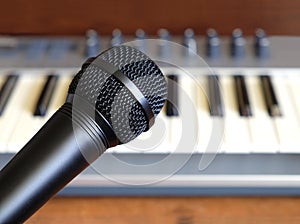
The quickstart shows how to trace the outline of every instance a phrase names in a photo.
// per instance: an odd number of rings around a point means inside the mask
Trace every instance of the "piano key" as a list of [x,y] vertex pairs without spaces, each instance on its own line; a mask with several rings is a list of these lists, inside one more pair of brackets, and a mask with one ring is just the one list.
[[300,77],[295,75],[296,74],[290,74],[292,75],[288,76],[287,83],[288,81],[288,88],[292,89],[291,90],[291,98],[295,112],[295,113],[297,117],[297,120],[300,124],[300,104],[299,100],[300,92]]
[[52,99],[49,105],[46,116],[45,116],[47,121],[65,102],[69,86],[73,78],[73,74],[69,72],[60,72],[59,77],[58,81],[57,79],[56,87],[53,93]]
[[165,115],[165,113],[160,113],[158,117],[156,119],[155,124],[153,128],[153,132],[160,132],[157,130],[165,130],[162,132],[164,133],[160,135],[159,140],[156,144],[157,146],[154,147],[151,151],[151,153],[168,153],[172,151],[171,146],[170,148],[171,142],[171,132],[173,131],[171,128],[171,122],[168,116]]
[[165,110],[167,119],[165,120],[166,124],[167,132],[166,140],[168,144],[168,146],[164,151],[168,153],[173,152],[176,150],[178,144],[180,139],[181,139],[181,132],[182,128],[181,125],[182,119],[180,114],[179,113],[179,104],[181,103],[179,97],[180,97],[179,92],[182,88],[180,84],[179,76],[178,74],[174,75],[173,74],[169,74],[168,76],[167,74],[167,80],[168,92],[166,105]]
[[[23,107],[23,103],[27,101],[31,101],[27,98],[26,92],[24,92],[23,83],[24,85],[24,76],[22,75],[19,79],[15,86],[15,90],[14,90],[8,103],[7,106],[6,110],[4,112],[3,116],[1,116],[0,125],[0,130],[4,130],[6,131],[1,131],[0,140],[1,148],[3,152],[15,152],[19,149],[9,150],[10,140],[13,134],[16,129],[17,124],[21,117],[22,112],[24,108]],[[32,127],[31,126],[24,128],[23,126],[22,130],[24,132],[26,132]],[[28,91],[30,90],[25,90]]]
[[195,100],[197,96],[196,85],[196,81],[191,77],[183,73],[180,78],[179,87],[179,96],[178,94],[180,108],[179,109],[179,117],[171,117],[170,141],[172,144],[172,152],[181,153],[191,153],[195,152],[197,143],[198,133],[198,127],[197,116],[197,111],[198,109]]
[[223,104],[221,99],[219,83],[219,79],[217,75],[210,75],[212,76],[208,76],[208,96],[209,100],[210,112],[211,116],[218,116],[222,117],[223,115]]
[[54,74],[52,74],[48,76],[39,98],[36,104],[35,110],[34,111],[34,115],[37,116],[45,116],[45,115],[47,112],[48,107],[50,103],[58,80],[58,76]]
[[0,116],[1,116],[11,95],[13,90],[14,90],[16,83],[18,79],[18,75],[11,74],[13,75],[7,75],[6,79],[2,85],[0,91]]
[[224,135],[225,135],[224,145],[222,146],[223,150],[227,153],[249,153],[250,151],[251,138],[250,134],[248,117],[242,116],[241,117],[239,113],[235,95],[235,82],[233,78],[229,76],[224,76],[220,78],[223,91],[224,107],[226,112],[225,121],[225,131]]
[[197,151],[202,153],[206,152],[210,152],[213,150],[217,150],[221,146],[222,142],[216,142],[215,139],[221,139],[219,131],[220,130],[222,135],[224,134],[222,128],[213,133],[213,125],[216,124],[216,121],[221,121],[223,117],[210,116],[210,109],[208,103],[208,77],[203,75],[198,77],[198,83],[196,87],[197,95],[194,99],[197,101],[198,113],[198,138]]
[[300,137],[299,139],[300,129],[299,122],[297,118],[297,114],[293,106],[291,89],[288,87],[287,77],[279,76],[274,75],[273,78],[274,90],[279,93],[278,96],[279,103],[281,106],[281,110],[282,116],[278,117],[273,117],[276,125],[276,129],[278,133],[280,144],[280,152],[284,153],[295,152],[299,152],[300,144]]
[[[18,118],[18,115],[21,110],[20,111],[20,106],[16,101],[17,97],[23,93],[19,91],[18,92],[18,87],[20,84],[18,81],[14,87],[15,88],[10,97],[6,105],[6,108],[3,113],[0,117],[0,153],[4,153],[7,152],[7,144],[10,137],[13,131]],[[6,76],[2,75],[0,75],[0,82],[3,84],[5,81]]]
[[[73,74],[70,72],[65,72],[61,71],[59,74],[59,78],[57,82],[55,90],[53,94],[51,102],[50,102],[46,113],[45,116],[30,116],[30,119],[34,121],[33,122],[34,126],[32,130],[32,135],[34,135],[50,118],[63,104],[65,102],[69,84],[73,78]],[[43,84],[45,84],[45,80],[47,76],[44,76],[44,77],[40,82],[38,85],[42,85],[37,87],[38,89],[39,87],[41,92],[43,87]],[[29,107],[28,110],[32,110]]]
[[36,103],[45,82],[46,76],[42,76],[33,72],[31,73],[22,75],[18,89],[22,93],[16,101],[20,107],[20,111],[17,122],[8,142],[7,149],[8,152],[15,152],[21,149],[39,129],[40,127],[40,117],[33,116],[33,112],[35,107],[35,103]]
[[0,87],[1,89],[4,82],[5,82],[5,78],[7,78],[3,75],[0,75]]
[[248,93],[246,85],[244,76],[239,75],[235,75],[234,78],[235,87],[236,95],[239,111],[241,116],[251,116],[252,114],[249,100]]
[[279,146],[279,139],[277,138],[276,131],[274,124],[273,118],[269,116],[267,110],[265,109],[263,91],[261,87],[261,79],[256,76],[246,76],[246,81],[249,91],[249,98],[252,102],[252,106],[253,116],[249,117],[249,122],[252,142],[251,147],[251,152],[258,153],[274,153],[278,152]]
[[168,87],[168,92],[166,106],[166,115],[169,116],[178,116],[179,114],[177,109],[178,105],[178,85],[177,87],[178,80],[178,76],[176,75],[167,75],[168,81],[167,85]]
[[271,116],[280,116],[281,112],[280,113],[280,108],[278,102],[273,86],[270,76],[265,75],[261,75],[263,76],[260,76],[261,85],[262,87],[264,100],[269,114]]

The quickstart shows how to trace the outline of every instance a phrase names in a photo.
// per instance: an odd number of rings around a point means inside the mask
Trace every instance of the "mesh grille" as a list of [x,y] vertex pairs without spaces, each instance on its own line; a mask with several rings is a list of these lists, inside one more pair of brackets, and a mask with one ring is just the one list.
[[73,93],[82,97],[93,105],[111,124],[117,136],[123,144],[135,138],[142,132],[146,130],[148,121],[141,107],[136,101],[128,89],[123,86],[118,80],[97,66],[97,58],[104,60],[115,66],[121,71],[133,82],[146,98],[155,116],[159,113],[164,103],[166,95],[166,82],[161,72],[154,62],[141,52],[131,47],[123,45],[109,49],[101,54],[91,63],[85,64],[80,72],[75,77],[69,87],[69,93]]

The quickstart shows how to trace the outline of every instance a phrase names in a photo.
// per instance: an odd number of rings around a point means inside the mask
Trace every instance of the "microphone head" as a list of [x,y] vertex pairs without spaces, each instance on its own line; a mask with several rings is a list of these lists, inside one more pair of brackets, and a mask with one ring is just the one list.
[[[109,49],[103,52],[96,57],[88,59],[83,65],[82,68],[72,81],[69,87],[68,93],[75,96],[79,96],[95,108],[108,122],[111,126],[118,139],[122,143],[126,143],[134,139],[144,131],[148,130],[150,121],[149,114],[155,117],[158,115],[165,101],[167,93],[166,81],[158,66],[147,56],[138,50],[132,47],[124,45],[120,45]],[[145,105],[140,102],[145,102],[149,110],[145,109]],[[140,95],[144,100],[138,100]]]

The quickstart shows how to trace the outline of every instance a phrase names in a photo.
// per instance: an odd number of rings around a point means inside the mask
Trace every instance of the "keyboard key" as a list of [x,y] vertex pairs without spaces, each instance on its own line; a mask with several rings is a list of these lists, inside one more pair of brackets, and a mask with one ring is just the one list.
[[[7,152],[7,143],[14,129],[16,123],[18,119],[18,116],[21,111],[20,106],[16,101],[16,100],[21,93],[22,95],[22,92],[18,91],[19,82],[18,81],[14,87],[14,91],[12,91],[10,98],[11,99],[7,101],[6,108],[3,112],[1,117],[0,115],[0,153],[4,153]],[[0,84],[3,84],[6,80],[6,76],[2,75],[0,75]]]
[[290,76],[289,75],[287,80],[288,84],[288,88],[292,89],[291,90],[291,99],[293,104],[294,110],[295,108],[295,113],[297,117],[297,120],[300,124],[300,103],[299,99],[300,93],[300,77],[295,75],[293,72]]
[[263,91],[261,87],[261,81],[260,77],[254,76],[246,76],[246,81],[249,92],[249,98],[251,101],[253,116],[249,117],[248,116],[251,134],[251,152],[258,153],[274,153],[278,152],[279,148],[279,140],[277,137],[277,131],[274,125],[273,118],[269,116],[268,112],[266,109],[264,100]]
[[27,74],[23,74],[20,80],[20,85],[18,85],[18,91],[22,93],[15,100],[15,104],[18,104],[19,108],[18,118],[16,123],[14,126],[14,130],[11,135],[8,142],[7,148],[8,152],[16,152],[22,148],[40,128],[40,116],[33,116],[33,112],[38,98],[45,82],[46,76],[42,76],[33,72]]
[[68,90],[70,84],[72,79],[73,79],[73,75],[69,72],[60,72],[59,77],[56,84],[55,90],[54,90],[51,102],[49,104],[46,116],[45,117],[46,121],[47,120],[62,106],[65,102]]
[[15,87],[16,83],[18,79],[18,75],[8,75],[6,79],[1,87],[0,92],[0,116],[2,115],[3,111],[4,111],[8,101]]
[[219,151],[223,143],[222,140],[223,140],[224,130],[222,125],[219,126],[219,124],[223,124],[223,117],[215,116],[210,116],[210,108],[208,104],[208,77],[203,75],[198,78],[197,83],[198,81],[196,88],[197,92],[197,96],[194,98],[197,102],[198,114],[198,140],[197,151],[201,153],[211,153]]
[[225,120],[225,139],[224,144],[222,148],[227,153],[249,153],[250,151],[251,137],[248,117],[244,116],[240,116],[240,114],[237,107],[238,107],[235,96],[236,92],[235,90],[236,86],[235,79],[229,76],[224,76],[220,78],[223,92],[224,105],[226,113]]
[[53,74],[52,74],[48,76],[37,103],[34,111],[34,115],[37,116],[45,116],[47,112],[48,107],[52,98],[58,80],[58,76]]
[[236,92],[236,96],[239,109],[239,112],[241,116],[245,116],[247,117],[252,115],[249,99],[245,81],[244,76],[239,75],[235,75],[237,76],[234,76],[234,82],[235,86],[234,88]]
[[180,153],[193,153],[197,149],[198,129],[198,123],[197,110],[198,112],[197,104],[195,100],[197,96],[196,86],[197,84],[195,80],[191,77],[184,73],[183,72],[180,78],[179,89],[179,104],[180,106],[179,111],[180,117],[173,117],[170,119],[172,124],[171,125],[170,134],[171,132],[170,140],[172,144],[172,148],[173,152]]
[[260,77],[261,85],[263,93],[265,104],[267,109],[270,116],[280,116],[281,114],[280,109],[276,95],[274,91],[273,85],[270,76],[264,75],[263,75],[261,76]]
[[220,90],[220,86],[219,79],[217,75],[212,75],[208,76],[208,92],[209,104],[210,112],[211,116],[217,116],[222,117],[224,113],[223,110],[223,104],[221,99]]
[[166,106],[166,115],[169,116],[178,116],[179,114],[177,109],[178,105],[178,85],[177,87],[178,81],[178,76],[176,75],[167,75],[168,81],[167,85],[168,87],[168,92]]
[[287,77],[275,75],[273,77],[274,90],[279,93],[278,98],[279,103],[281,106],[281,110],[282,116],[278,117],[274,117],[274,119],[279,138],[280,144],[280,152],[284,153],[293,152],[299,152],[300,144],[300,137],[299,139],[300,129],[299,122],[297,118],[297,114],[294,108],[292,98],[292,92],[289,87]]

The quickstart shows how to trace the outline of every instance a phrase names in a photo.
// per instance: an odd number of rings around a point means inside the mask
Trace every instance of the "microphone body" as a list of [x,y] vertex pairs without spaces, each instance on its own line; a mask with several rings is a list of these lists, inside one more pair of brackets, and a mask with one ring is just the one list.
[[9,163],[0,173],[0,223],[19,223],[23,222],[28,218],[56,193],[61,189],[83,170],[93,161],[99,157],[106,149],[103,141],[104,137],[102,130],[93,120],[90,116],[84,116],[84,121],[80,120],[76,121],[73,115],[72,119],[72,105],[66,102],[50,119],[43,127],[24,147]]

